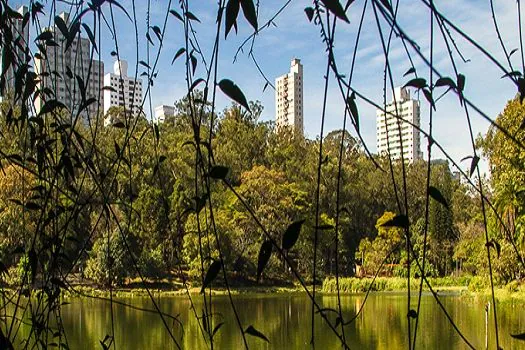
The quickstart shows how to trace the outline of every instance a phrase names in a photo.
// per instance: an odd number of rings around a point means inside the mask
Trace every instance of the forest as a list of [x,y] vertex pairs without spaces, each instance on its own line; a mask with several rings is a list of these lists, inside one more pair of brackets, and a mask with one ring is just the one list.
[[[81,124],[72,130],[73,142],[65,143],[61,132],[69,126],[55,122],[45,140],[31,140],[34,126],[13,115],[11,123],[2,123],[2,135],[18,135],[2,139],[1,150],[9,161],[2,164],[0,206],[1,262],[10,282],[18,284],[22,278],[35,279],[40,269],[31,269],[29,258],[23,254],[35,231],[69,224],[58,240],[50,234],[35,248],[40,264],[57,264],[59,273],[64,276],[74,273],[103,287],[123,284],[127,278],[143,277],[155,280],[166,277],[185,278],[198,285],[211,260],[219,258],[217,238],[220,242],[225,270],[234,282],[249,285],[260,279],[266,284],[285,283],[294,279],[286,264],[292,264],[311,283],[315,222],[315,198],[311,186],[316,181],[318,140],[308,140],[285,131],[277,133],[272,122],[262,122],[263,105],[250,101],[250,114],[236,103],[216,115],[207,110],[206,119],[217,119],[213,131],[201,126],[200,146],[204,158],[213,155],[219,176],[195,193],[195,144],[188,100],[183,98],[176,105],[176,115],[157,125],[143,119],[129,132],[129,120],[122,109],[112,109],[111,126],[98,125],[96,138]],[[428,214],[427,276],[485,275],[487,271],[483,220],[487,220],[491,247],[494,253],[493,269],[498,283],[504,284],[521,277],[523,259],[522,208],[522,152],[515,150],[497,130],[491,129],[485,137],[478,136],[479,148],[489,157],[492,173],[484,194],[492,203],[485,218],[480,209],[479,196],[468,183],[469,169],[456,173],[446,160],[432,160],[430,185],[432,190]],[[403,231],[400,226],[384,225],[396,217],[396,195],[386,159],[374,156],[375,162],[371,161],[358,140],[339,129],[325,136],[320,193],[320,210],[317,283],[325,277],[334,276],[337,250],[341,276],[354,276],[359,266],[359,275],[406,276],[406,256],[402,249]],[[406,193],[414,254],[421,256],[425,228],[426,160],[406,165]],[[260,248],[267,239],[258,224],[266,228],[276,242],[281,242],[290,223],[304,221],[297,243],[287,251],[287,262],[275,254],[271,255],[263,273],[258,266]],[[46,207],[44,194],[50,184],[34,175],[43,170],[44,164],[59,170],[60,182],[53,206]],[[497,120],[512,129],[524,109],[515,98]],[[340,203],[338,236],[339,248],[335,246],[336,201]],[[402,182],[401,163],[393,163],[393,175],[398,183]],[[49,246],[63,249],[58,255],[45,256]],[[27,151],[27,142],[38,143],[33,152]],[[417,261],[412,261],[412,272],[418,276]],[[212,214],[214,218],[213,231],[206,222]],[[39,221],[43,213],[48,219]],[[96,150],[91,158],[89,149]]]

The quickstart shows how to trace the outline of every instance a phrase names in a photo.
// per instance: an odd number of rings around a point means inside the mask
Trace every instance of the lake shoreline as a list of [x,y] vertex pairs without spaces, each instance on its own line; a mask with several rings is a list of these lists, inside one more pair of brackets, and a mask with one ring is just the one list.
[[[126,286],[114,288],[112,291],[92,285],[80,285],[74,286],[74,290],[65,290],[65,297],[100,297],[105,298],[110,296],[126,298],[141,297],[148,297],[148,291],[155,297],[185,296],[189,294],[193,297],[200,295],[201,288],[197,286],[184,287],[181,283],[164,283],[160,286],[153,283],[149,284],[147,289],[138,283],[134,283],[132,287]],[[372,278],[341,278],[339,282],[340,295],[352,295],[365,293],[369,290],[374,293],[401,293],[407,291],[406,279],[394,277],[382,277],[376,279],[371,288]],[[468,279],[438,278],[429,279],[433,291],[439,295],[448,294],[459,295],[463,297],[479,299],[490,301],[491,297],[491,289],[482,285],[477,277]],[[297,294],[304,293],[304,289],[299,285],[261,285],[235,286],[230,288],[231,293],[235,295],[266,294],[270,295],[283,294]],[[498,302],[515,302],[525,303],[525,286],[517,282],[512,282],[504,286],[495,287],[495,296]],[[322,285],[317,286],[316,291],[321,295],[334,295],[338,293],[335,287],[335,279],[325,279]],[[228,295],[226,287],[219,287],[213,287],[212,295]],[[420,279],[414,279],[410,286],[416,296],[419,289]],[[429,288],[424,285],[423,292],[430,293]]]

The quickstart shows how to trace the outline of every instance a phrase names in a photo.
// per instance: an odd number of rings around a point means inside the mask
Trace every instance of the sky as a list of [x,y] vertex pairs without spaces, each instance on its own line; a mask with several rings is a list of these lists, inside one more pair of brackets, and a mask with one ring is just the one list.
[[[254,42],[253,51],[265,75],[274,83],[275,78],[288,72],[291,58],[300,58],[304,71],[304,120],[305,136],[313,140],[320,135],[326,63],[326,51],[319,34],[319,27],[308,21],[303,8],[313,5],[311,1],[292,0],[270,26],[261,29]],[[472,102],[493,119],[502,111],[507,101],[515,96],[517,87],[508,79],[501,79],[503,73],[472,45],[453,31],[452,35],[459,49],[468,62],[464,62],[455,54],[459,71],[466,76],[465,94]],[[263,91],[265,81],[248,55],[249,45],[235,57],[238,47],[253,31],[240,11],[238,19],[238,33],[232,32],[224,39],[224,25],[221,29],[218,77],[231,79],[241,88],[248,100],[260,100],[264,107],[261,120],[275,120],[274,92],[270,87]],[[379,104],[383,104],[383,75],[385,60],[372,6],[368,4],[364,19],[361,39],[357,51],[352,87]],[[182,25],[174,16],[168,15],[165,38],[157,66],[158,73],[151,90],[151,107],[162,104],[172,105],[184,96],[186,89],[184,61],[180,59],[171,64],[174,55],[184,44]],[[462,1],[444,0],[437,2],[438,10],[486,49],[508,69],[492,20],[489,1],[466,0]],[[473,153],[465,115],[457,97],[451,92],[437,102],[433,130],[434,139],[442,145],[456,162]],[[131,76],[137,60],[148,61],[146,40],[148,1],[136,0],[135,7],[140,45],[136,47],[134,25],[121,10],[114,8],[116,35],[120,56],[128,61]],[[430,57],[430,14],[423,1],[401,0],[399,6],[398,21],[405,32],[417,43],[425,57]],[[335,43],[335,52],[339,70],[348,77],[360,18],[365,1],[358,0],[351,5],[347,12],[350,23],[338,22]],[[190,1],[190,10],[201,22],[193,22],[196,36],[207,62],[211,56],[215,35],[217,1]],[[494,4],[502,39],[508,51],[519,47],[516,1],[498,1]],[[344,113],[343,100],[332,76],[329,84],[324,133],[342,128]],[[402,76],[411,66],[401,41],[394,37],[389,58],[395,86],[404,85],[412,76]],[[376,151],[376,110],[358,98],[362,136],[372,152]],[[455,77],[441,34],[435,25],[434,64],[443,76]],[[180,14],[179,1],[150,0],[150,25],[162,28],[168,9],[176,9]],[[107,28],[102,28],[102,41],[99,45],[101,58],[105,63],[106,73],[111,71],[115,58],[109,54],[115,50],[115,39]],[[259,26],[265,23],[282,7],[284,0],[260,0]],[[478,113],[472,112],[472,125],[475,136],[486,132],[489,125]],[[429,117],[428,103],[421,94],[421,127],[428,131]],[[429,68],[411,51],[416,69],[421,77],[429,80]],[[219,111],[230,104],[228,98],[218,92],[217,106]],[[511,58],[514,69],[522,70],[520,53],[516,52]],[[159,46],[154,33],[150,32],[156,46],[150,46],[150,58],[156,57]],[[133,0],[121,0],[120,4],[133,16]],[[200,60],[195,76],[204,77],[205,71]],[[422,137],[422,150],[427,158],[427,140]],[[109,5],[102,6],[106,18],[110,18]],[[442,154],[433,148],[432,158],[443,158]],[[147,114],[150,103],[149,98],[144,106]],[[463,161],[462,168],[467,170],[470,165]],[[389,83],[387,100],[392,99]],[[388,33],[388,27],[383,23],[384,33]],[[64,4],[56,10],[67,10]],[[50,14],[53,10],[47,6],[46,13]],[[144,70],[139,66],[138,75]]]

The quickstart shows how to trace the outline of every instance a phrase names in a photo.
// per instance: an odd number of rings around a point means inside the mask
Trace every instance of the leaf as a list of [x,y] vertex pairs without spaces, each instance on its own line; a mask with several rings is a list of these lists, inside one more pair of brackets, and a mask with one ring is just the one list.
[[510,77],[521,77],[522,75],[523,74],[519,71],[511,71],[506,73],[502,76],[501,77],[501,78]]
[[149,69],[151,69],[150,65],[149,65],[144,61],[140,60],[142,61],[139,61],[139,64]]
[[197,64],[197,58],[192,54],[191,53],[190,58],[192,66],[192,72],[194,75],[196,70]]
[[63,19],[59,16],[55,16],[54,23],[55,21],[55,25],[66,39],[67,38],[69,37],[69,32],[66,24]]
[[460,93],[462,93],[464,89],[465,85],[465,76],[462,74],[458,74],[457,81],[457,88]]
[[326,224],[324,225],[314,226],[314,229],[321,230],[330,230],[334,229],[334,226],[332,225]]
[[429,195],[435,200],[443,205],[448,209],[450,209],[446,200],[439,190],[436,187],[430,186],[428,190]]
[[209,267],[204,280],[200,293],[204,293],[205,290],[210,284],[217,276],[221,269],[221,262],[219,261],[214,260],[210,266]]
[[520,94],[520,103],[522,103],[524,98],[525,98],[525,79],[520,77],[517,82],[518,86],[518,91]]
[[288,250],[292,248],[296,242],[299,236],[302,226],[305,221],[304,219],[302,220],[291,223],[286,230],[283,235],[282,242],[282,248],[286,250]]
[[251,325],[249,327],[248,326],[244,332],[246,334],[248,334],[252,336],[257,337],[264,340],[269,343],[269,341],[267,337],[264,334],[257,330]]
[[229,170],[229,168],[224,166],[218,165],[216,165],[212,167],[209,173],[209,176],[214,179],[223,180],[225,179],[228,174]]
[[344,9],[340,3],[339,0],[321,0],[327,9],[335,15],[335,16],[348,23],[350,23],[350,22],[347,17]]
[[309,21],[311,22],[313,18],[314,14],[314,9],[311,7],[306,7],[304,10],[306,14]]
[[240,5],[239,0],[229,0],[226,7],[225,31],[225,37],[226,39],[231,29],[236,21],[238,14]]
[[240,0],[240,1],[244,15],[246,19],[254,29],[257,32],[258,28],[257,16],[253,0]]
[[251,113],[250,107],[249,109],[248,103],[245,96],[238,86],[229,79],[222,79],[218,84],[221,91],[233,100],[238,103],[245,108]]
[[391,3],[390,4],[389,0],[380,0],[383,5],[389,12],[393,14],[393,9]]
[[413,67],[412,67],[406,71],[403,76],[403,77],[416,72],[415,68]]
[[157,26],[156,25],[151,27],[154,32],[156,35],[159,41],[162,41],[162,33],[161,29]]
[[177,58],[178,58],[183,54],[186,52],[185,48],[180,48],[175,55],[171,63],[173,66],[173,64]]
[[45,114],[53,112],[55,109],[60,108],[64,108],[65,110],[66,106],[63,103],[58,101],[59,100],[48,100],[40,110],[38,115],[40,116]]
[[430,104],[433,109],[436,110],[435,104],[433,99],[432,94],[429,89],[422,89],[424,95],[426,99]]
[[480,158],[476,155],[472,158],[471,165],[469,175],[470,178],[473,174],[479,162]]
[[169,9],[170,14],[171,14],[181,21],[181,22],[185,22],[184,21],[181,15],[175,10],[171,9],[170,11]]
[[27,202],[24,207],[29,210],[40,210],[41,208],[41,206],[36,203],[32,202]]
[[217,324],[214,328],[212,332],[212,339],[213,337],[218,331],[224,323],[225,322],[220,322],[222,323]]
[[453,89],[456,89],[456,85],[454,81],[451,78],[447,77],[442,77],[437,80],[434,87],[447,86]]
[[199,22],[201,21],[191,12],[187,11],[185,14],[186,17],[190,20],[191,20]]
[[520,333],[522,334],[511,334],[511,337],[519,340],[525,340],[525,333]]
[[53,34],[51,31],[47,30],[45,30],[39,35],[35,38],[35,41],[48,41],[53,39]]
[[87,24],[83,23],[82,22],[82,26],[86,32],[91,43],[91,44],[96,52],[98,53],[98,49],[96,43],[95,37],[90,28]]
[[32,248],[28,253],[28,257],[29,263],[31,270],[31,274],[32,282],[34,285],[34,283],[36,276],[38,265],[37,255],[34,249]]
[[416,311],[412,309],[410,309],[407,315],[407,317],[415,319],[419,316],[418,315]]
[[355,96],[355,92],[352,92],[352,93],[348,100],[347,101],[350,111],[352,117],[356,126],[357,131],[359,132],[360,127],[359,124],[359,115],[357,107],[355,100],[356,94]]
[[382,224],[381,225],[381,226],[386,227],[398,227],[407,229],[409,225],[409,221],[407,216],[402,214],[400,214]]
[[491,248],[496,249],[497,255],[499,259],[501,252],[501,246],[496,240],[492,239],[492,240],[486,243],[485,246]]
[[261,275],[269,260],[271,256],[273,246],[271,241],[269,240],[265,240],[267,241],[263,242],[260,248],[258,256],[257,277],[257,283],[260,279]]
[[190,87],[189,91],[191,92],[192,91],[200,84],[203,83],[205,83],[205,80],[201,78],[200,78],[196,80],[195,80]]
[[405,84],[404,87],[413,87],[419,89],[423,88],[427,86],[426,80],[422,78],[416,78],[412,79]]

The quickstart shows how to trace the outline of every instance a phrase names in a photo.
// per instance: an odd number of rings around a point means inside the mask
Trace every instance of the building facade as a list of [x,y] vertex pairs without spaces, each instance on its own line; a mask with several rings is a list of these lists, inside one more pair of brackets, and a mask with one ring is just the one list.
[[155,106],[154,115],[154,122],[157,123],[163,123],[166,119],[174,116],[175,114],[175,108],[174,106],[164,105],[160,105],[156,107]]
[[[414,126],[420,127],[420,106],[419,101],[410,98],[410,93],[408,89],[399,87],[394,89],[394,98],[392,102],[386,106],[386,113],[382,110],[377,110],[376,119],[377,152],[381,155],[389,155],[391,159],[398,160],[402,158],[402,153],[405,161],[412,162],[417,159],[421,159],[423,155],[420,149],[420,133]],[[396,115],[413,124],[413,126],[406,122],[400,121],[398,126],[398,120],[395,116]],[[401,135],[398,131],[401,130]]]
[[293,58],[291,62],[290,72],[277,78],[275,82],[276,127],[278,132],[286,128],[291,129],[293,133],[303,136],[303,130],[304,126],[303,121],[303,67],[298,58]]
[[[64,104],[74,118],[81,109],[80,115],[84,122],[95,121],[103,105],[103,96],[102,92],[104,67],[103,61],[91,59],[93,52],[89,39],[83,38],[78,35],[73,39],[71,45],[67,48],[67,40],[56,26],[43,29],[52,33],[57,46],[47,46],[44,53],[40,52],[35,59],[35,71],[39,76],[41,80],[39,87],[42,92],[45,87],[53,93],[40,93],[35,102],[36,112],[38,113],[47,100],[55,99]],[[63,12],[59,16],[69,27],[69,13]],[[93,99],[97,100],[86,108],[82,108],[83,101]]]
[[[143,93],[142,80],[131,77],[128,77],[128,66],[127,61],[123,60],[114,62],[113,73],[109,73],[104,76],[104,115],[106,115],[111,107],[122,107],[126,114],[134,116],[141,114]],[[106,126],[111,123],[111,118],[106,118],[104,122]]]
[[[9,61],[12,61],[8,68],[4,66],[4,59],[0,59],[0,70],[1,74],[0,93],[0,101],[3,101],[7,95],[13,93],[15,88],[15,72],[23,63],[29,63],[28,60],[29,55],[27,53],[29,46],[29,28],[27,25],[28,21],[24,27],[24,19],[12,18],[12,22],[11,25],[7,27],[11,33],[2,33],[1,50],[2,57],[10,55]],[[22,15],[22,18],[28,14],[28,6],[22,6],[16,11]],[[5,60],[7,62],[7,56]]]

